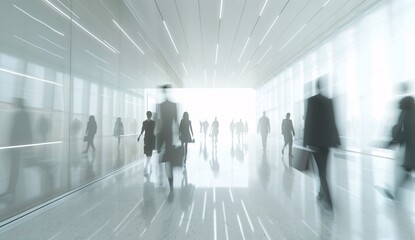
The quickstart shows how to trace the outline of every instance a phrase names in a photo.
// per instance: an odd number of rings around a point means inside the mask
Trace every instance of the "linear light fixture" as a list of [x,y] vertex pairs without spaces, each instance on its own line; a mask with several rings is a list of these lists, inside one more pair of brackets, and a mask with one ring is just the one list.
[[114,23],[124,34],[139,51],[143,54],[145,54],[142,50],[132,39],[124,30],[114,19],[112,20]]
[[14,7],[31,18],[36,21],[40,23],[56,33],[62,36],[64,36],[64,34],[53,28],[47,24],[31,15],[19,7],[17,5],[13,4]]
[[71,20],[71,17],[65,13],[60,9],[49,1],[47,0],[42,0],[47,3],[53,8],[68,19]]
[[72,16],[73,14],[76,18],[80,19],[81,18],[72,11],[64,4],[59,0],[57,0],[62,6],[70,12],[72,13]]
[[331,0],[327,0],[323,5],[322,8],[324,8],[330,1]]
[[64,85],[51,81],[47,80],[32,76],[24,74],[10,70],[2,68],[0,68],[0,71],[8,73],[19,76],[24,77],[31,79],[40,81],[48,83],[62,87]]
[[184,63],[182,61],[182,65],[186,73],[187,75],[188,73],[188,72],[186,68]]
[[215,65],[217,65],[218,53],[219,43],[217,43],[216,48],[215,62]]
[[284,44],[284,46],[279,50],[281,51],[297,36],[307,25],[307,23],[305,23],[292,37],[288,40],[286,44]]
[[121,52],[118,50],[109,43],[107,41],[103,40],[103,41],[106,45],[117,53],[119,54]]
[[98,65],[96,65],[97,67],[106,72],[114,76],[116,76],[116,74]]
[[30,42],[15,35],[13,36],[18,39],[27,44],[39,49],[52,55],[61,59],[65,59],[63,57],[48,50],[37,45]]
[[69,16],[61,10],[56,6],[47,0],[42,0],[45,2],[51,7],[59,13],[63,15],[65,17],[70,20],[76,25],[91,36],[92,37],[103,45],[107,48],[114,53],[118,53],[106,43],[101,40],[89,31],[84,27]]
[[83,30],[87,33],[92,37],[103,45],[114,53],[118,53],[115,50],[110,47],[104,42],[97,37],[89,31],[84,27],[74,20],[72,18],[72,22]]
[[65,50],[65,48],[57,44],[45,37],[39,34],[38,35],[38,36],[46,41],[59,48],[63,50]]
[[238,78],[238,80],[241,78],[248,65],[250,62],[251,61],[248,61],[241,72]]
[[174,47],[177,54],[179,54],[178,50],[171,35],[166,23],[164,19],[163,22],[163,23],[166,29],[172,43]]
[[221,0],[220,5],[220,12],[219,19],[223,18],[222,17],[223,4],[223,0]]
[[103,59],[99,57],[93,53],[86,49],[84,49],[85,51],[86,52],[97,59],[107,64],[109,63]]
[[250,40],[250,38],[249,36],[242,51],[239,57],[238,62],[239,63],[246,48]]
[[33,144],[17,145],[4,147],[0,147],[0,150],[8,149],[12,149],[28,147],[38,146],[45,145],[60,144],[63,142],[61,141],[57,141],[55,142],[51,142],[37,143]]
[[261,45],[267,36],[277,20],[279,19],[280,15],[278,15],[274,20],[273,22],[267,31],[263,38],[259,44],[259,46]]
[[267,4],[268,0],[266,0],[259,15],[260,16],[261,16]]
[[259,64],[267,54],[273,46],[274,45],[270,45],[270,46],[264,54],[258,61],[257,64]]

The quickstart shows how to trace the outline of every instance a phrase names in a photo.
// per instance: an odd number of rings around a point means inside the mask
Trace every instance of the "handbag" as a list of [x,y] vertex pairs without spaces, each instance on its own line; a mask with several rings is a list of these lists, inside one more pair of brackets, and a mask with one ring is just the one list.
[[311,156],[313,151],[311,149],[303,147],[297,146],[293,146],[293,157],[291,161],[290,160],[290,165],[294,168],[302,172],[304,172],[310,169],[310,162]]
[[174,167],[179,167],[183,166],[184,150],[182,146],[174,146],[167,148],[159,157],[159,162],[163,163],[164,162],[168,162]]
[[88,137],[86,136],[84,136],[83,141],[86,142],[88,141]]

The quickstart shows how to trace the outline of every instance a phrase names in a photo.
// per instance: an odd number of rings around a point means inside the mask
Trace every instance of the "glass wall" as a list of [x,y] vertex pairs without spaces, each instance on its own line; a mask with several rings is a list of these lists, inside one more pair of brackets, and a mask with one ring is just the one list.
[[[414,49],[415,31],[415,2],[411,0],[401,0],[399,1],[383,1],[348,24],[308,52],[257,90],[257,117],[261,116],[263,111],[267,111],[275,126],[279,125],[287,112],[291,112],[297,135],[297,142],[302,143],[302,137],[305,113],[304,108],[306,99],[316,93],[315,80],[320,76],[326,75],[329,80],[329,87],[326,94],[334,99],[338,125],[340,132],[343,147],[356,151],[370,153],[374,151],[379,151],[379,143],[390,137],[391,126],[397,121],[398,102],[402,95],[399,91],[399,84],[403,82],[409,82],[412,88],[408,94],[414,94],[415,64]],[[280,136],[279,130],[273,132],[274,136]]]
[[[145,63],[148,57],[140,52],[130,40],[139,41],[136,21],[123,1],[99,0],[84,1],[58,0],[30,1],[2,0],[0,4],[0,32],[0,121],[2,125],[0,129],[0,223],[30,208],[81,186],[139,159],[143,154],[136,141],[138,126],[143,120],[145,102],[143,86],[142,72],[147,71]],[[118,137],[114,137],[114,127],[117,117],[121,118],[124,128],[118,146]],[[86,134],[88,123],[90,116],[94,116],[96,124],[96,134]],[[85,134],[92,144],[86,153],[88,143],[84,139]],[[89,132],[94,133],[94,124],[89,124]],[[129,33],[129,40],[124,33]]]

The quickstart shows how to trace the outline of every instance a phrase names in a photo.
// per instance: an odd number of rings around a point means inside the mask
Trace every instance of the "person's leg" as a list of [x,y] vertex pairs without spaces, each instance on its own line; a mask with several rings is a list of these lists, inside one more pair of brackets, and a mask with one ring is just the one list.
[[330,207],[332,205],[331,198],[328,186],[327,177],[327,166],[329,149],[327,148],[320,148],[319,152],[313,153],[314,157],[318,168],[320,181],[320,191],[319,196],[323,196],[323,198]]
[[173,171],[171,164],[168,162],[166,162],[165,165],[166,170],[166,174],[168,179],[170,191],[170,194],[173,194],[173,173],[172,169]]
[[184,161],[186,164],[188,149],[188,144],[186,141],[184,144]]
[[118,140],[118,149],[120,146],[120,139],[121,139],[119,135]]
[[95,152],[96,149],[94,145],[94,138],[92,138],[91,142],[91,146],[94,152]]
[[90,145],[90,140],[88,139],[87,143],[87,147],[85,151],[84,149],[84,153],[87,153],[89,149]]
[[284,145],[282,149],[282,154],[284,154],[285,147],[287,146],[288,142],[287,138],[284,136]]

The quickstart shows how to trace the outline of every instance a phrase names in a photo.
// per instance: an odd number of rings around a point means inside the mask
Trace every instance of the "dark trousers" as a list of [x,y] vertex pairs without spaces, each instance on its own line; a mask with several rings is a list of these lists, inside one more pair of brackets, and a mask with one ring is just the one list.
[[320,181],[320,191],[319,195],[323,196],[325,201],[327,201],[327,203],[331,205],[332,204],[327,179],[327,165],[328,161],[329,149],[327,148],[319,148],[319,150],[318,151],[313,153],[318,169]]

